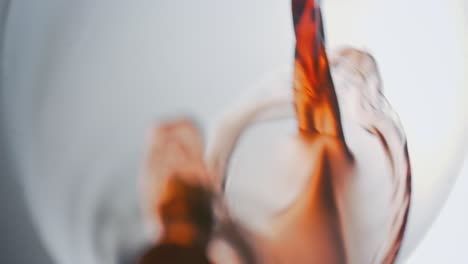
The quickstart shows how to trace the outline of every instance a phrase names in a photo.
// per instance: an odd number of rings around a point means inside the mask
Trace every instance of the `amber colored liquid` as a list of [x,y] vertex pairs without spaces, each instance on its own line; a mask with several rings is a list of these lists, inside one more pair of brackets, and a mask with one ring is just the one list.
[[[292,10],[296,40],[294,70],[294,87],[295,105],[300,134],[307,139],[316,134],[335,138],[336,146],[341,146],[351,162],[350,150],[346,147],[337,97],[330,70],[329,61],[326,54],[324,29],[322,17],[320,8],[314,0],[292,0]],[[395,181],[405,181],[399,185],[402,191],[395,200],[400,207],[396,211],[401,212],[395,215],[393,234],[389,236],[388,244],[382,248],[384,256],[382,260],[382,253],[372,262],[394,263],[400,247],[406,223],[409,208],[410,186],[410,174],[409,159],[407,155],[406,142],[402,147],[392,134],[394,125],[393,120],[389,119],[388,123],[381,128],[377,125],[371,129],[371,133],[375,134],[387,150],[387,154],[392,164]],[[327,222],[336,224],[327,224],[322,228],[328,228],[330,234],[334,234],[335,241],[330,244],[339,251],[341,246],[339,234],[339,227],[333,196],[324,196],[322,191],[307,198],[299,198],[311,204],[321,203],[326,205],[322,211],[310,210],[310,214],[323,214],[323,218],[328,218]],[[325,184],[330,181],[324,178],[330,177],[326,170],[315,172],[312,176],[321,180],[311,182],[311,186],[305,187],[311,189],[324,189],[331,188]],[[395,156],[406,156],[395,161]],[[374,126],[373,120],[367,121]],[[398,188],[396,184],[393,188]]]
[[320,9],[313,0],[305,1],[293,1],[293,16],[296,38],[294,79],[295,99],[296,108],[300,131],[305,134],[316,132],[325,135],[333,136],[344,140],[337,99],[329,68],[328,58],[325,51],[323,22]]
[[[292,8],[296,39],[294,78],[294,99],[299,129],[298,143],[308,151],[301,154],[303,164],[310,165],[307,176],[309,180],[303,190],[292,205],[274,219],[269,233],[249,236],[234,227],[235,232],[223,232],[227,240],[238,237],[237,253],[245,259],[252,259],[248,263],[256,263],[253,259],[266,259],[262,263],[351,263],[348,259],[341,222],[345,221],[340,214],[336,200],[336,178],[352,176],[354,162],[346,145],[341,120],[337,96],[330,69],[325,47],[324,30],[321,12],[314,0],[292,0]],[[403,128],[386,112],[371,113],[364,122],[367,130],[373,134],[380,140],[393,167],[394,183],[390,187],[395,193],[391,209],[392,227],[370,263],[393,263],[400,247],[406,223],[409,208],[410,186],[410,170],[405,138],[400,136]],[[188,185],[168,184],[161,207],[157,211],[162,217],[166,232],[161,242],[169,241],[181,245],[201,245],[201,249],[206,248],[215,221],[213,213],[213,197],[200,195],[199,204],[193,203],[195,196],[187,195],[195,191]],[[206,211],[205,217],[198,216],[199,211]],[[250,249],[247,240],[257,247]],[[246,255],[258,255],[254,257],[246,257]],[[350,55],[342,54],[343,58]]]
[[338,213],[335,206],[331,182],[332,178],[330,159],[330,148],[343,146],[344,140],[338,105],[324,44],[324,32],[320,10],[313,0],[301,1],[293,0],[292,7],[296,39],[294,71],[294,99],[300,135],[300,145],[307,146],[305,163],[312,165],[307,185],[292,205],[273,220],[271,228],[266,234],[270,254],[277,263],[346,263],[346,259],[340,227]]

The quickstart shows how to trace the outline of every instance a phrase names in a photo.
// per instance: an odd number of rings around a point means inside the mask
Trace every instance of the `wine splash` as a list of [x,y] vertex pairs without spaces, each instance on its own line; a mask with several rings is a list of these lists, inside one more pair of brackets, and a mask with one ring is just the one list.
[[[293,0],[292,7],[294,26],[297,40],[296,44],[293,80],[283,79],[279,90],[277,84],[267,85],[267,89],[274,87],[269,93],[254,97],[250,103],[239,105],[222,119],[207,150],[206,168],[197,171],[204,175],[198,185],[206,185],[207,177],[211,177],[211,189],[204,189],[208,193],[217,194],[221,183],[225,182],[227,164],[241,134],[251,125],[260,121],[296,116],[298,123],[298,134],[292,143],[298,146],[296,155],[299,161],[291,167],[288,177],[304,177],[306,184],[295,200],[286,208],[272,217],[264,231],[255,232],[235,223],[222,198],[214,195],[202,202],[204,211],[213,213],[223,207],[223,215],[213,214],[213,222],[205,230],[212,230],[217,222],[221,228],[230,222],[231,232],[222,231],[220,237],[232,244],[240,258],[250,263],[393,263],[397,256],[403,237],[410,204],[411,186],[411,177],[406,138],[401,123],[382,93],[382,84],[377,65],[373,57],[368,53],[351,48],[345,48],[332,53],[327,58],[321,8],[312,0]],[[363,231],[356,238],[356,230],[352,230],[350,211],[368,204],[354,204],[348,198],[358,195],[361,191],[355,181],[365,182],[370,175],[354,156],[355,152],[345,140],[351,137],[343,123],[343,118],[351,118],[350,122],[357,123],[376,138],[386,154],[391,172],[371,176],[375,178],[391,175],[391,179],[377,179],[388,184],[383,186],[392,196],[378,209],[385,210],[386,219],[382,220],[380,234],[373,249],[355,252],[354,244],[369,243],[373,235]],[[193,237],[204,237],[201,249],[205,250],[211,234],[194,224],[197,219],[191,217],[188,230],[182,237],[189,237],[194,245]],[[186,188],[180,192],[168,191],[176,199],[193,192]],[[182,216],[194,206],[186,201],[178,212]],[[192,178],[197,176],[184,169],[185,180],[194,183]],[[298,166],[308,172],[302,176],[297,173]],[[285,106],[294,106],[295,112],[288,111]],[[275,112],[263,115],[273,109],[281,109]],[[155,215],[165,213],[158,209]],[[181,163],[178,169],[187,167]]]
[[401,245],[410,207],[411,189],[411,175],[410,162],[408,154],[406,137],[401,123],[397,115],[383,94],[381,80],[376,61],[369,53],[351,48],[344,48],[335,54],[331,61],[333,78],[337,88],[337,93],[345,109],[352,113],[353,120],[358,123],[369,132],[378,138],[385,151],[391,165],[392,173],[392,200],[389,209],[393,216],[391,229],[388,231],[389,239],[383,242],[379,251],[374,257],[373,263],[393,263]]
[[[314,0],[294,0],[292,9],[296,40],[294,85],[295,91],[295,101],[299,129],[303,135],[318,134],[335,136],[347,149],[340,118],[340,111],[336,94],[339,93],[343,101],[354,106],[356,111],[355,118],[363,127],[378,138],[386,152],[392,166],[393,182],[393,200],[390,207],[392,214],[392,224],[386,241],[382,241],[381,247],[374,255],[372,263],[393,263],[400,247],[408,215],[411,191],[410,168],[406,142],[403,129],[398,117],[382,94],[381,87],[381,82],[376,63],[370,54],[351,49],[343,49],[337,54],[339,58],[335,60],[333,69],[335,77],[333,81],[325,49],[325,40],[322,16],[320,8]],[[335,91],[334,81],[341,81],[341,91]],[[353,92],[359,96],[346,96],[346,87]],[[322,171],[319,175],[328,174]],[[342,216],[340,221],[346,221]]]

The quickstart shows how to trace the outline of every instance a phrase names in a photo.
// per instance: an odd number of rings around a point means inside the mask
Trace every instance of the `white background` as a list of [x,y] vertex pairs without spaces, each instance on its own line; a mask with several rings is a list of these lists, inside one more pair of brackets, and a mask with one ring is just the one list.
[[442,210],[424,239],[407,261],[408,264],[431,263],[450,263],[459,264],[468,263],[468,254],[467,250],[468,240],[468,212],[467,208],[468,194],[468,160],[465,160],[462,171]]

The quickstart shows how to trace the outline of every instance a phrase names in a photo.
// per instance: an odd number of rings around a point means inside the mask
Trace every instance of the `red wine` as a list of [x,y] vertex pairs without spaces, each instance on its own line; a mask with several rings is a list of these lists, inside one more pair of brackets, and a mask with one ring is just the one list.
[[[293,79],[287,86],[294,91],[293,95],[273,93],[272,98],[261,98],[245,107],[230,114],[215,137],[214,147],[209,152],[206,171],[200,157],[200,143],[187,145],[196,150],[195,163],[183,159],[169,170],[163,170],[168,164],[160,164],[163,169],[150,165],[154,170],[165,171],[167,177],[175,177],[169,171],[179,170],[180,184],[166,184],[162,197],[172,197],[156,209],[155,214],[162,218],[167,232],[172,219],[185,219],[186,226],[176,226],[173,239],[171,234],[163,233],[162,243],[169,241],[205,250],[212,239],[211,233],[217,222],[221,228],[220,236],[234,246],[236,253],[249,263],[357,263],[393,263],[398,255],[405,229],[410,206],[411,186],[411,174],[405,134],[399,119],[382,93],[382,84],[376,61],[369,53],[351,48],[345,48],[331,54],[329,59],[326,48],[323,21],[320,8],[314,0],[293,0],[292,9],[296,40]],[[263,111],[289,103],[294,105],[298,133],[290,143],[297,158],[286,177],[302,177],[306,179],[303,188],[292,203],[265,223],[265,231],[257,231],[236,222],[218,192],[221,188],[205,183],[214,175],[214,184],[220,184],[216,177],[224,178],[226,165],[241,134]],[[357,124],[372,135],[380,144],[389,165],[380,169],[391,171],[374,174],[363,166],[363,157],[353,155],[362,153],[349,146],[350,141],[355,135],[344,125],[344,121]],[[383,196],[383,205],[378,208],[385,218],[380,219],[369,211],[357,218],[355,212],[361,212],[360,207],[373,207],[371,199],[379,200]],[[366,181],[376,179],[379,184],[373,188],[384,188],[374,196],[359,200]],[[183,182],[210,187],[201,193],[209,194],[197,204],[186,197],[198,197],[195,190]],[[378,235],[372,234],[376,230],[362,228],[372,218],[372,226],[379,226]],[[200,210],[213,217],[212,222],[192,212]],[[165,153],[173,162],[184,156]],[[364,160],[364,166],[373,167],[371,158],[368,163]],[[223,215],[215,214],[222,207]],[[389,199],[385,193],[391,194]]]

